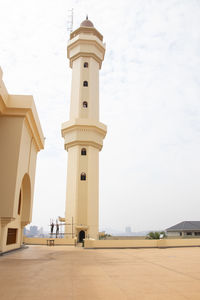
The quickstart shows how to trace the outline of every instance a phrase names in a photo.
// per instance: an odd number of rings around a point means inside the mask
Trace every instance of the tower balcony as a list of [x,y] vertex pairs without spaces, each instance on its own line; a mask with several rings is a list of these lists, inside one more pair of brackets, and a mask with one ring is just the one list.
[[97,30],[93,28],[88,28],[89,33],[82,30],[86,30],[83,28],[79,28],[79,31],[73,36],[71,40],[69,40],[67,50],[67,57],[69,58],[70,62],[70,66],[72,69],[73,61],[80,57],[92,57],[99,63],[99,67],[101,70],[102,61],[104,60],[105,50],[105,45],[100,39],[98,35],[94,34]]
[[79,119],[75,119],[69,121],[62,124],[62,137],[64,138],[65,150],[76,145],[90,145],[100,150],[102,149],[103,144],[103,140],[107,132],[107,126],[100,122],[95,121],[91,120]]

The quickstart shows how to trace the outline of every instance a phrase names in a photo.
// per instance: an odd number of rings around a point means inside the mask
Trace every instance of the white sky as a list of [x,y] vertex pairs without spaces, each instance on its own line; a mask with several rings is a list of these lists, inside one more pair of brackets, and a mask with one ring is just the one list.
[[74,29],[78,28],[87,13],[97,29],[103,34],[106,45],[106,55],[100,73],[100,121],[108,125],[108,131],[100,157],[100,228],[112,228],[124,231],[125,226],[131,226],[133,231],[166,228],[184,220],[200,220],[200,61],[200,0],[152,0],[102,1],[31,0],[0,0],[0,64],[4,73],[3,79],[10,94],[33,94],[46,141],[45,150],[38,153],[33,214],[33,224],[48,228],[49,219],[64,216],[67,168],[67,153],[64,149],[64,142],[60,134],[61,123],[68,120],[71,82],[71,73],[66,55],[67,40],[69,36],[66,29],[68,10],[74,7]]

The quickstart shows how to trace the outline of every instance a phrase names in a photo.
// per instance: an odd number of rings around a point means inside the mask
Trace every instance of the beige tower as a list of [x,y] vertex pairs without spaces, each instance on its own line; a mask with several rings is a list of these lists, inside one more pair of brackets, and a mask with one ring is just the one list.
[[99,152],[102,148],[103,144],[103,140],[107,131],[107,127],[103,124],[99,122],[99,70],[103,61],[105,52],[105,45],[103,42],[103,37],[94,27],[91,21],[87,19],[81,23],[79,28],[71,33],[67,49],[67,53],[72,71],[71,101],[70,114],[70,120],[62,125],[62,135],[65,141],[65,148],[68,152],[67,190],[66,205],[66,223],[73,223],[73,226],[69,225],[66,226],[66,237],[77,236],[78,241],[82,241],[85,238],[91,238],[98,239],[99,207]]

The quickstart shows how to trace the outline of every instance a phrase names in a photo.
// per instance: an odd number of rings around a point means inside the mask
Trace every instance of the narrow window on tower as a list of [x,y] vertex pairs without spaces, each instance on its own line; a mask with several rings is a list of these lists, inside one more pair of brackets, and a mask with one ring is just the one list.
[[86,180],[86,174],[85,173],[81,173],[81,178],[79,179],[83,180]]
[[88,104],[85,100],[83,103],[83,108],[87,108],[88,106]]
[[84,68],[88,68],[88,62],[84,62]]
[[84,148],[82,148],[81,151],[81,155],[87,155],[86,149]]
[[87,87],[88,85],[88,81],[84,81],[83,84],[84,87]]

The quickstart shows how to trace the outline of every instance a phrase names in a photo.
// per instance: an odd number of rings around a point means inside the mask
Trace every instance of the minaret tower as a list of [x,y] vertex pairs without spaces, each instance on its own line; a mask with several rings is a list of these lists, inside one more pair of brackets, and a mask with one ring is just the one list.
[[70,61],[70,66],[72,70],[71,100],[70,111],[70,120],[62,125],[62,133],[65,143],[65,148],[68,152],[67,188],[66,205],[66,223],[73,223],[74,226],[66,225],[66,237],[76,236],[80,242],[85,238],[91,238],[98,239],[99,199],[99,152],[102,148],[103,144],[103,140],[107,131],[107,127],[103,124],[99,122],[99,70],[103,61],[105,52],[105,45],[103,42],[103,37],[94,27],[93,23],[86,18],[81,24],[80,27],[71,33],[67,49],[67,55]]

